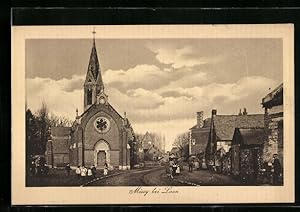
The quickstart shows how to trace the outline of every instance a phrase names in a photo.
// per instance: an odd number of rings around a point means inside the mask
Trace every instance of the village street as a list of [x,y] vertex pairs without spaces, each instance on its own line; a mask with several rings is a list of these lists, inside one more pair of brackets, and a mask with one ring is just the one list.
[[147,170],[132,170],[125,172],[120,173],[106,178],[101,178],[91,183],[86,184],[85,186],[189,186],[222,185],[240,185],[240,182],[234,180],[230,177],[206,170],[196,170],[191,173],[187,171],[187,166],[184,171],[174,177],[173,179],[168,175],[166,173],[165,167],[154,167]]

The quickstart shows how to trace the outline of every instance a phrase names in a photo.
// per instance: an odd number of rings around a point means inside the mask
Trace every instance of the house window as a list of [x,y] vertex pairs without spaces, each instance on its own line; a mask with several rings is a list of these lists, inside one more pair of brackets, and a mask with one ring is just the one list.
[[196,141],[196,139],[192,139],[192,145],[195,145]]

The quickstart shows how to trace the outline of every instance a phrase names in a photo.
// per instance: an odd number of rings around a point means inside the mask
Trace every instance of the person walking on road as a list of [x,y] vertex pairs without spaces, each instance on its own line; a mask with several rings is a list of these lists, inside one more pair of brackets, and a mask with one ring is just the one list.
[[190,160],[189,163],[189,172],[193,172],[194,161],[192,160]]
[[172,179],[174,175],[175,176],[176,175],[176,171],[178,166],[177,165],[175,161],[172,166]]

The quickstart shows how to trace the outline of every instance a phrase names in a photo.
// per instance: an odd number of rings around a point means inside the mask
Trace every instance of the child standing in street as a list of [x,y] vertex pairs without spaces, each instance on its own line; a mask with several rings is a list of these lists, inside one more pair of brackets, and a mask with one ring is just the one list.
[[78,179],[79,179],[81,175],[81,171],[80,166],[78,166],[75,171],[76,174]]
[[104,168],[104,173],[103,173],[105,177],[108,173],[108,165],[105,161]]

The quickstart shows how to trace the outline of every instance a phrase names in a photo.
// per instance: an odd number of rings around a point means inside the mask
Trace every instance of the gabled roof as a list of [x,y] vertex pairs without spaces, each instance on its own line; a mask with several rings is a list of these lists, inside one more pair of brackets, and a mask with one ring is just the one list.
[[214,118],[213,123],[215,131],[217,138],[217,140],[228,140],[226,141],[232,140],[235,128],[260,128],[264,127],[264,114],[254,114],[250,115],[216,115]]
[[[87,113],[94,107],[96,107],[97,103],[95,103],[92,105],[79,116],[82,117]],[[114,108],[110,103],[107,103],[107,106],[112,110],[122,119],[124,119]]]
[[268,108],[274,106],[278,105],[282,105],[283,103],[283,83],[276,88],[265,96],[262,100],[262,102],[263,106]]
[[232,145],[236,144],[247,145],[259,145],[263,144],[264,136],[264,128],[236,128],[234,134],[234,138],[232,144]]
[[153,145],[148,148],[150,149],[147,149],[145,153],[153,153],[151,152],[161,153],[160,150],[155,146]]
[[[151,140],[153,143],[153,139],[149,132],[147,131],[143,137],[142,140],[143,142],[146,141]],[[148,140],[146,140],[146,139],[147,139]]]
[[[147,131],[143,137],[141,141],[144,149],[148,149],[151,148],[151,147],[154,143],[153,136],[152,138],[151,134]],[[151,141],[151,144],[147,143],[150,141]]]

